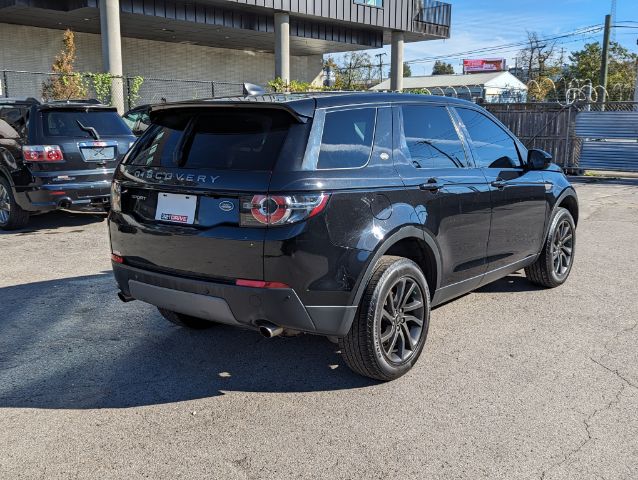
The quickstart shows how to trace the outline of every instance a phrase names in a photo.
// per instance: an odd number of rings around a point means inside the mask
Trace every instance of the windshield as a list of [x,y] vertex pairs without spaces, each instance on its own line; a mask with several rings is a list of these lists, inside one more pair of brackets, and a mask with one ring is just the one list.
[[90,132],[81,129],[78,121],[85,127],[94,127],[100,136],[109,136],[132,135],[131,130],[115,111],[91,111],[57,110],[42,112],[44,136],[78,137],[83,137],[92,138]]

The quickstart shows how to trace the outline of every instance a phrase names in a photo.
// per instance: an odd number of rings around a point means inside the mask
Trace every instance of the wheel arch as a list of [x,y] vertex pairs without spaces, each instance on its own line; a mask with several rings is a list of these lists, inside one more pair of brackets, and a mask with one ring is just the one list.
[[573,188],[567,188],[559,197],[556,202],[554,209],[559,208],[565,208],[569,211],[573,218],[576,225],[578,224],[579,212],[579,206],[576,194]]
[[372,276],[378,260],[384,255],[395,255],[411,259],[421,268],[428,284],[431,299],[440,284],[441,270],[441,255],[434,237],[428,232],[415,226],[406,226],[391,234],[376,250],[360,279],[351,302],[352,305],[358,305],[364,292],[369,280]]

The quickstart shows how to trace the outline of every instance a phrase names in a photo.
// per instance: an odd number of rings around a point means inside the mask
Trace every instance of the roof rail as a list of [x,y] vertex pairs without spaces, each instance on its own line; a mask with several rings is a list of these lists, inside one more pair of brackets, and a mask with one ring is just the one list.
[[103,103],[96,99],[68,99],[64,100],[51,100],[44,103],[51,104],[94,104],[98,105]]
[[40,104],[41,102],[37,99],[33,97],[13,97],[5,98],[7,97],[3,98],[0,98],[0,104],[18,103],[27,104]]

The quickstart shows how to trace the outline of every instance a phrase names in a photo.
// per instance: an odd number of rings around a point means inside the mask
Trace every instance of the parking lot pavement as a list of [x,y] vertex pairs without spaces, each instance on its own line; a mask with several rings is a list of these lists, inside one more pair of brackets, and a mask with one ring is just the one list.
[[265,340],[255,333],[220,327],[204,332],[185,331],[166,322],[148,304],[119,302],[111,275],[104,216],[60,213],[34,218],[27,231],[0,234],[0,478],[364,478],[516,479],[521,478],[638,479],[638,181],[577,183],[581,203],[576,262],[569,283],[556,290],[537,290],[518,273],[434,310],[426,349],[416,367],[402,379],[382,385],[351,374],[328,341],[311,336]]

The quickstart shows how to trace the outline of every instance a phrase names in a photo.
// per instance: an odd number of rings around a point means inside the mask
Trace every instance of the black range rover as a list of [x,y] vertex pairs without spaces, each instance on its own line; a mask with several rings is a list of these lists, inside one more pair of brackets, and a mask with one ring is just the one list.
[[551,288],[566,281],[573,263],[578,205],[575,191],[547,153],[526,148],[490,114],[472,103],[448,98],[416,95],[364,93],[266,96],[160,105],[151,110],[151,125],[115,171],[109,227],[113,268],[123,301],[137,299],[157,306],[165,318],[184,327],[205,328],[216,322],[256,329],[268,337],[302,332],[327,336],[338,341],[346,363],[359,374],[386,381],[404,374],[420,356],[427,335],[430,308],[523,268],[531,282]]

